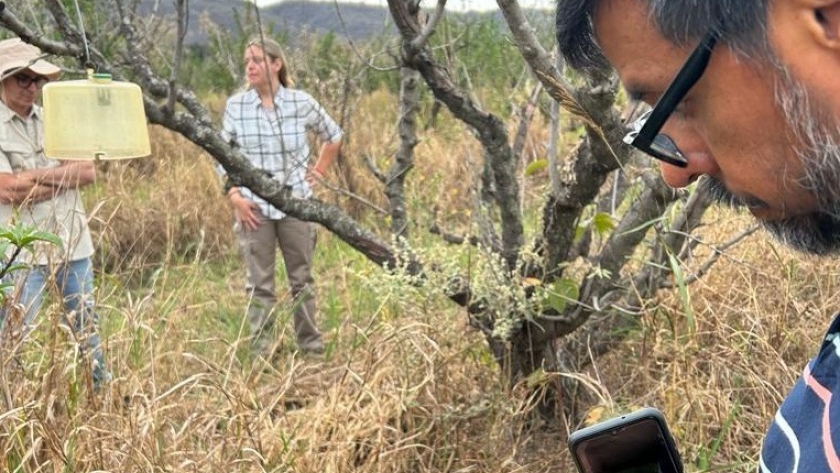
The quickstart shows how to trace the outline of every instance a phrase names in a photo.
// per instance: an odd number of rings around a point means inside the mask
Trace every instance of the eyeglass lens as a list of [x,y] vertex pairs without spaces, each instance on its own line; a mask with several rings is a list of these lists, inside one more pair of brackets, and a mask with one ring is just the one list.
[[18,86],[22,88],[29,88],[33,84],[35,84],[37,89],[41,88],[50,80],[46,77],[41,75],[31,76],[26,74],[20,73],[13,76],[15,79]]
[[690,55],[662,96],[655,106],[632,124],[630,132],[626,135],[624,141],[657,159],[679,167],[686,167],[688,163],[671,138],[659,132],[673,111],[703,74],[709,62],[712,51],[717,41],[717,32],[709,31],[701,40],[697,47]]

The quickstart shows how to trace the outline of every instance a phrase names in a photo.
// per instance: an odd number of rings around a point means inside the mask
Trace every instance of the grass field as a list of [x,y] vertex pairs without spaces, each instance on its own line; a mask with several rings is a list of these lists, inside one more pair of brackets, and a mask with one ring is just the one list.
[[[98,185],[86,195],[99,250],[97,300],[108,361],[115,380],[102,394],[94,394],[70,336],[57,322],[56,307],[46,306],[33,340],[21,345],[6,341],[1,350],[0,471],[31,472],[496,472],[573,472],[565,446],[566,434],[584,420],[560,419],[561,428],[547,429],[528,423],[532,400],[504,383],[481,335],[469,328],[463,311],[430,291],[412,290],[397,283],[321,228],[316,269],[321,323],[329,344],[324,358],[302,357],[295,350],[289,333],[279,336],[284,355],[273,366],[251,359],[246,341],[244,275],[231,233],[229,210],[210,159],[189,143],[153,129],[154,157],[134,162],[102,164]],[[682,297],[678,291],[663,291],[646,312],[642,329],[585,373],[553,373],[549,376],[578,376],[601,401],[590,408],[590,421],[642,405],[654,405],[666,412],[689,471],[753,471],[761,437],[780,400],[815,349],[837,305],[837,261],[792,254],[760,232],[732,250]],[[418,181],[411,190],[414,210],[439,205],[449,221],[462,219],[469,188],[460,176],[480,155],[462,132],[444,130],[428,136],[418,148]],[[357,139],[346,147],[345,156],[385,156],[394,143],[388,127],[357,120]],[[714,245],[752,222],[749,217],[717,209],[707,215],[702,237]],[[374,202],[383,198],[356,163],[358,192]],[[525,183],[530,193],[539,194],[545,184],[538,176]],[[288,300],[277,311],[290,332]],[[375,211],[362,209],[370,221],[382,220]],[[685,261],[686,272],[702,261]],[[346,204],[324,190],[322,197]],[[419,227],[416,238],[429,239]]]

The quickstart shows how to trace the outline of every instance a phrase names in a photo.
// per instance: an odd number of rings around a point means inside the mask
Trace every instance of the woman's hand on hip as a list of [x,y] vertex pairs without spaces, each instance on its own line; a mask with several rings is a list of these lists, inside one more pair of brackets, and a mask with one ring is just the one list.
[[257,204],[239,194],[230,195],[230,200],[234,208],[234,214],[237,221],[241,223],[246,230],[253,230],[257,228],[261,219],[261,213]]

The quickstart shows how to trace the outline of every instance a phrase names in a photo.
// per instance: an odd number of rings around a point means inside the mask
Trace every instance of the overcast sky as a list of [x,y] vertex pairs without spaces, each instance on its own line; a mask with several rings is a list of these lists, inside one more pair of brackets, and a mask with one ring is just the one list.
[[[447,0],[447,9],[462,11],[472,10],[477,11],[481,11],[494,10],[498,8],[495,0]],[[553,9],[553,0],[520,0],[520,5],[524,8],[538,8]],[[341,3],[363,3],[375,5],[386,6],[386,0],[337,0]],[[282,3],[283,0],[256,0],[258,6],[264,6],[278,3]],[[431,8],[436,5],[436,0],[422,0],[421,6]],[[334,0],[316,0],[331,2]]]

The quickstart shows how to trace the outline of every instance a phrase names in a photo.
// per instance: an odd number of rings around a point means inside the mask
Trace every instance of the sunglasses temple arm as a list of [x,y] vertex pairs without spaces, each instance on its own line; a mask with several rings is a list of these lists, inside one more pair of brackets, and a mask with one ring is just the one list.
[[710,32],[704,38],[675,77],[675,82],[667,90],[653,108],[652,112],[645,125],[659,129],[684,97],[688,90],[699,80],[706,68],[711,56],[711,52],[717,40],[716,34]]

